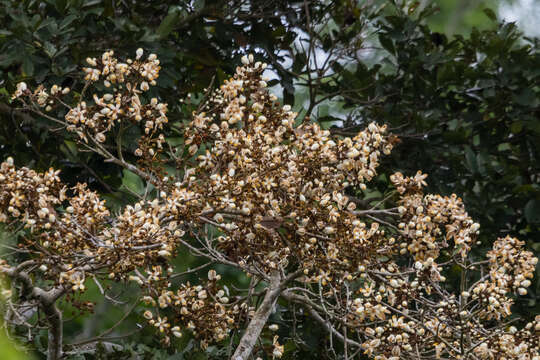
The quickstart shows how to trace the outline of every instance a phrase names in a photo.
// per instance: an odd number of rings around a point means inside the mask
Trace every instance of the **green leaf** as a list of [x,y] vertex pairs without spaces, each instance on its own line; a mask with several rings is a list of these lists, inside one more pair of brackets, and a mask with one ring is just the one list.
[[208,359],[208,355],[203,352],[197,352],[190,355],[190,359],[197,360],[204,360]]
[[116,192],[107,194],[101,194],[101,196],[106,202],[108,208],[115,212],[117,212],[121,211],[124,206],[126,205],[125,200],[125,194],[120,191]]
[[516,121],[511,124],[510,129],[513,134],[516,134],[520,132],[523,128],[523,122],[521,121]]
[[34,65],[31,57],[29,56],[25,56],[23,60],[22,68],[23,76],[29,76],[29,77],[33,76],[34,72]]
[[524,88],[518,95],[514,95],[514,99],[518,104],[526,106],[535,106],[537,105],[539,101],[538,97],[535,93],[531,88]]
[[193,7],[195,11],[201,11],[205,6],[205,0],[194,0],[193,3]]
[[11,52],[13,53],[9,53],[0,55],[0,67],[6,67],[10,66],[14,63],[20,61],[20,54],[15,53],[17,52]]
[[2,331],[0,335],[0,358],[5,359],[16,360],[31,359],[23,353],[18,351],[8,338],[7,338]]
[[535,199],[530,199],[527,203],[524,208],[524,214],[526,219],[528,223],[540,223],[540,201]]
[[169,360],[183,360],[185,359],[183,353],[177,353],[172,355],[171,355],[166,359]]
[[122,185],[128,189],[132,192],[136,194],[142,195],[144,193],[145,187],[143,182],[141,178],[137,175],[130,171],[124,168],[123,172]]
[[65,0],[56,0],[53,2],[56,9],[59,13],[64,14],[64,9],[65,11],[67,1]]
[[74,20],[78,18],[78,16],[74,14],[71,14],[64,18],[62,22],[60,23],[59,28],[62,29],[63,29],[69,26]]
[[395,54],[395,48],[393,43],[391,39],[383,34],[379,34],[379,41],[380,43],[383,47],[385,49],[393,55]]
[[57,50],[55,46],[51,43],[47,41],[46,40],[43,47],[45,52],[49,57],[50,58],[54,57],[54,56],[57,52]]
[[167,143],[173,147],[177,147],[183,144],[184,142],[184,138],[182,137],[170,137],[166,139]]
[[497,21],[497,17],[494,11],[488,8],[486,8],[482,10],[486,16],[493,21]]
[[180,18],[180,14],[181,10],[178,6],[175,6],[170,8],[168,14],[163,20],[157,30],[158,35],[162,38],[163,38],[170,34],[174,27],[176,25]]
[[61,151],[65,154],[66,158],[73,162],[79,162],[78,155],[78,150],[76,145],[73,141],[65,140],[63,145],[61,146],[60,147]]
[[468,166],[471,172],[474,174],[478,173],[478,164],[475,153],[472,150],[468,145],[465,149],[465,155]]
[[317,113],[319,117],[327,117],[329,114],[329,105],[327,104],[320,104],[317,109]]

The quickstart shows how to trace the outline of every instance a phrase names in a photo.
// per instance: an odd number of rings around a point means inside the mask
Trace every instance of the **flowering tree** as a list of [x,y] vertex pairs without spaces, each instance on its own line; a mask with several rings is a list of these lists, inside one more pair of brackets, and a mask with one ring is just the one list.
[[[289,106],[281,106],[267,90],[262,74],[266,66],[247,55],[233,77],[207,96],[184,128],[184,146],[172,146],[165,137],[165,128],[178,125],[167,119],[167,104],[144,97],[159,75],[159,59],[138,49],[135,58],[120,62],[111,50],[98,59],[88,58],[84,86],[78,93],[55,85],[48,89],[41,86],[32,91],[21,82],[14,96],[26,109],[61,125],[76,138],[80,146],[141,177],[148,186],[139,201],[114,215],[99,195],[82,183],[70,188],[61,182],[58,169],[42,173],[23,167],[18,169],[10,157],[0,167],[0,220],[12,229],[25,229],[15,257],[1,259],[0,270],[11,282],[12,291],[6,291],[5,321],[32,329],[28,308],[37,308],[49,331],[48,359],[57,359],[70,350],[63,348],[62,314],[56,304],[60,298],[72,299],[85,290],[85,281],[94,280],[107,296],[104,283],[130,281],[140,285],[146,318],[166,346],[189,331],[203,347],[230,339],[232,360],[244,360],[253,356],[280,358],[285,350],[279,338],[262,329],[278,330],[268,321],[279,300],[289,307],[295,330],[305,313],[328,332],[331,347],[349,360],[364,354],[373,359],[538,359],[540,318],[517,328],[511,310],[515,295],[526,295],[538,259],[523,248],[523,242],[509,236],[497,239],[485,259],[474,259],[470,254],[480,227],[467,214],[459,197],[424,193],[426,175],[420,172],[409,178],[397,172],[389,176],[395,188],[385,199],[374,204],[348,194],[351,187],[363,190],[376,175],[380,156],[391,152],[398,139],[387,133],[386,127],[372,123],[354,137],[338,137],[307,119],[299,119]],[[183,274],[175,271],[171,260],[185,251],[208,261],[190,272],[207,271],[206,281],[174,287],[170,280]],[[230,291],[212,265],[221,264],[241,270],[251,281],[249,288]],[[123,129],[130,126],[142,128],[135,154],[126,154],[121,142]],[[452,284],[446,277],[456,272],[460,274]],[[136,155],[136,164],[128,161]]]

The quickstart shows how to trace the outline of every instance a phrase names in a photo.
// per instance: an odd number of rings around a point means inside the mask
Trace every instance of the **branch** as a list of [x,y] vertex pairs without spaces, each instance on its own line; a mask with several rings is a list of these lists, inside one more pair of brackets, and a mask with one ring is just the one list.
[[308,303],[304,297],[293,294],[285,291],[282,295],[286,300],[293,302],[298,303],[305,307],[305,308],[316,321],[323,325],[325,329],[331,334],[336,336],[340,341],[349,345],[355,346],[361,348],[361,344],[355,341],[345,337],[338,331],[328,322]]
[[49,325],[48,334],[48,347],[47,360],[56,360],[62,358],[63,329],[62,314],[54,304],[67,290],[63,287],[59,287],[46,291],[38,287],[34,286],[32,281],[27,273],[21,271],[21,266],[15,268],[0,268],[0,271],[14,279],[20,281],[23,285],[22,292],[31,298],[38,300],[39,305],[44,312]]
[[279,273],[275,272],[271,277],[270,283],[263,301],[254,315],[245,331],[235,352],[231,358],[235,360],[247,360],[251,354],[258,338],[271,313],[278,298],[282,290],[282,284],[280,281]]

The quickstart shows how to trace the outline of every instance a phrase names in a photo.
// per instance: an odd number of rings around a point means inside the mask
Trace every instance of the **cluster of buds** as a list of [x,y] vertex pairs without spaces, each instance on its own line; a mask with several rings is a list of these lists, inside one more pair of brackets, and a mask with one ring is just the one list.
[[508,236],[504,238],[500,238],[494,242],[492,250],[487,253],[487,257],[490,262],[490,278],[491,282],[496,283],[500,288],[506,292],[511,291],[516,291],[521,295],[527,295],[526,289],[532,284],[531,280],[534,276],[535,267],[538,262],[538,258],[534,257],[532,252],[523,250],[524,242]]
[[12,99],[17,99],[25,97],[31,99],[33,104],[40,108],[44,107],[46,111],[51,111],[58,102],[62,97],[69,94],[71,90],[69,87],[62,87],[55,84],[48,90],[42,85],[38,86],[33,92],[29,90],[27,85],[24,81],[17,84],[15,93],[13,94]]
[[[131,59],[122,62],[115,57],[113,51],[106,52],[99,58],[87,58],[87,63],[91,66],[83,69],[86,75],[87,85],[75,105],[67,105],[74,100],[68,97],[70,89],[53,85],[48,92],[41,84],[34,92],[30,91],[26,83],[19,83],[13,97],[21,101],[31,110],[39,112],[39,108],[45,107],[47,112],[58,106],[62,106],[68,108],[64,120],[56,120],[64,124],[67,130],[76,133],[81,141],[93,143],[105,154],[106,150],[100,144],[105,143],[110,135],[121,136],[121,123],[141,124],[144,134],[139,140],[139,145],[134,154],[141,158],[141,162],[151,163],[162,150],[165,138],[162,132],[164,124],[168,122],[167,111],[167,104],[159,102],[158,98],[152,98],[147,101],[140,95],[155,85],[160,72],[160,63],[155,54],[151,54],[143,60],[143,51],[139,48],[135,60]],[[94,88],[90,85],[100,81],[108,91],[101,93],[96,89],[90,99],[85,99],[85,91]]]
[[506,329],[500,330],[487,336],[484,334],[480,339],[479,344],[473,351],[476,356],[480,359],[495,359],[504,357],[508,359],[524,359],[539,360],[540,356],[539,352],[540,346],[540,315],[537,315],[534,321],[528,323],[520,330],[513,326],[506,331]]
[[531,284],[538,258],[534,257],[533,252],[523,250],[524,243],[515,238],[508,236],[507,237],[498,239],[494,242],[493,249],[488,252],[487,256],[489,260],[489,279],[479,282],[472,290],[469,295],[471,299],[483,305],[478,312],[478,316],[488,320],[505,318],[511,315],[511,310],[510,308],[514,301],[512,298],[508,297],[508,293],[515,292],[522,296],[527,295],[527,289]]
[[[89,190],[85,184],[78,184],[69,190],[59,179],[59,171],[50,170],[44,173],[38,173],[27,168],[16,169],[10,157],[6,162],[0,163],[0,222],[9,223],[22,223],[28,230],[28,235],[35,240],[28,241],[27,246],[41,254],[42,271],[45,277],[59,283],[69,283],[73,285],[73,290],[85,290],[80,281],[84,281],[85,273],[104,268],[109,268],[109,278],[124,278],[137,267],[148,267],[163,259],[170,258],[174,253],[179,240],[184,234],[180,222],[171,220],[171,214],[182,214],[186,207],[181,208],[173,203],[164,205],[157,200],[139,203],[128,207],[114,219],[110,218],[110,213],[104,201],[94,192]],[[163,217],[168,217],[167,221],[162,221]],[[175,192],[180,196],[182,192]]]
[[[106,141],[106,134],[111,131],[114,126],[124,120],[136,123],[144,122],[145,141],[140,141],[140,145],[148,150],[152,149],[152,143],[161,149],[164,139],[163,135],[159,132],[168,121],[167,114],[167,105],[159,102],[157,98],[153,98],[145,105],[138,94],[149,90],[150,86],[154,86],[159,75],[160,63],[155,54],[150,54],[146,60],[142,59],[143,51],[139,49],[135,60],[129,59],[124,63],[115,58],[113,51],[105,52],[99,60],[88,57],[87,61],[91,67],[84,69],[87,74],[87,80],[94,81],[102,80],[106,88],[113,87],[112,93],[106,93],[101,96],[93,93],[93,104],[88,106],[85,102],[81,102],[66,115],[66,119],[69,124],[68,129],[76,132],[86,141],[85,133],[89,132],[93,134],[97,141],[102,142]],[[136,155],[143,156],[141,148],[136,149]]]
[[210,343],[220,342],[228,336],[231,330],[237,327],[239,316],[247,310],[246,303],[231,303],[227,295],[228,289],[220,288],[217,284],[221,277],[213,270],[209,270],[208,275],[208,280],[204,286],[198,285],[182,284],[176,292],[164,289],[157,296],[147,296],[143,299],[147,304],[156,308],[155,312],[159,313],[168,312],[168,317],[156,316],[150,309],[144,313],[144,317],[163,334],[165,343],[170,343],[170,335],[181,338],[183,329],[188,329],[200,342],[201,346],[204,350]]
[[[363,284],[357,292],[359,296],[347,302],[345,308],[349,309],[347,321],[364,339],[362,346],[366,354],[375,359],[396,360],[406,358],[423,358],[418,355],[418,348],[427,356],[459,358],[471,352],[482,359],[493,359],[495,355],[511,359],[538,359],[538,332],[540,328],[536,322],[530,323],[520,330],[492,325],[511,315],[513,300],[507,295],[512,290],[521,295],[526,295],[526,288],[530,285],[538,259],[530,252],[523,249],[523,242],[508,236],[497,240],[487,255],[488,261],[468,265],[467,254],[480,227],[467,216],[460,198],[456,196],[423,195],[422,188],[425,184],[425,175],[419,173],[413,178],[406,178],[398,172],[391,177],[401,196],[398,202],[400,240],[396,243],[395,255],[410,257],[413,266],[409,268],[398,265],[398,258],[384,266],[372,264],[370,271],[363,265],[360,270]],[[464,274],[488,262],[489,273],[457,295],[451,293],[440,283],[445,281],[444,273],[452,266],[460,265]],[[442,250],[452,246],[455,254],[460,256],[441,264],[436,264]],[[453,244],[448,244],[447,240],[453,240]]]
[[475,241],[479,228],[479,224],[474,222],[468,215],[461,199],[454,194],[450,196],[410,194],[400,200],[398,209],[401,215],[401,221],[398,225],[401,231],[402,239],[400,251],[402,255],[407,253],[413,255],[416,261],[424,262],[430,259],[438,259],[441,250],[449,247],[448,240],[452,240],[455,247],[459,252],[462,258],[466,257],[471,248],[471,244]]
[[133,83],[130,84],[128,80],[134,78],[138,78],[142,80],[139,84],[140,90],[144,91],[148,90],[148,83],[154,86],[159,75],[160,67],[160,62],[155,54],[150,54],[146,60],[141,60],[143,53],[142,49],[136,50],[136,60],[127,59],[125,63],[119,61],[114,55],[114,51],[111,50],[103,53],[100,59],[87,57],[86,61],[91,67],[82,68],[86,75],[85,79],[91,81],[103,80],[106,88],[112,85],[126,83],[126,86],[133,86]]
[[0,164],[0,222],[7,222],[11,220],[19,221],[32,230],[38,228],[51,229],[55,223],[58,215],[54,208],[66,199],[66,192],[67,188],[60,182],[59,172],[51,169],[44,173],[37,173],[36,171],[26,168],[16,169],[13,158],[8,158],[6,161]]
[[[71,269],[73,265],[69,264],[65,267],[72,270],[65,271],[59,274],[59,284],[71,284],[71,290],[75,291],[79,291],[83,292],[86,288],[84,284],[85,280],[84,274]],[[41,269],[46,271],[45,267]]]
[[266,65],[253,61],[248,55],[235,75],[214,92],[199,113],[195,113],[185,133],[185,144],[189,146],[189,153],[195,154],[203,144],[207,150],[196,157],[197,163],[191,187],[205,199],[206,212],[225,234],[218,239],[219,247],[227,256],[239,263],[257,262],[257,266],[270,270],[286,265],[291,258],[299,259],[306,270],[306,275],[313,269],[319,269],[310,279],[315,282],[321,280],[319,271],[332,271],[335,278],[340,279],[354,271],[362,259],[368,257],[384,233],[377,223],[367,224],[351,213],[356,207],[343,192],[349,184],[365,187],[364,183],[375,176],[381,153],[389,154],[394,139],[386,135],[386,127],[373,123],[353,138],[338,139],[315,123],[305,123],[295,127],[296,115],[288,105],[280,106],[275,96],[269,94],[262,74]]
[[[402,354],[411,353],[418,337],[424,336],[425,332],[423,328],[418,326],[414,321],[408,321],[402,316],[398,317],[394,315],[388,322],[379,324],[378,326],[366,327],[364,332],[367,339],[362,344],[365,354],[371,357],[384,357],[389,360],[396,360],[400,359]],[[382,355],[373,356],[376,354],[388,354]]]
[[272,346],[273,344],[272,357],[273,359],[277,358],[281,358],[284,352],[284,346],[280,344],[279,345],[278,338],[280,338],[276,335],[275,337],[274,335]]

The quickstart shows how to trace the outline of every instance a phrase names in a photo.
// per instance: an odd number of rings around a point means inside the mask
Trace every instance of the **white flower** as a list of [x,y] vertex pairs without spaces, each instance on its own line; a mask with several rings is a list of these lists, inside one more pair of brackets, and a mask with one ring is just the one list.
[[164,257],[170,256],[172,254],[167,250],[163,249],[163,250],[158,251],[158,255]]
[[106,138],[106,136],[102,133],[97,133],[95,137],[97,141],[101,143],[105,142]]
[[180,328],[177,326],[176,326],[171,329],[173,335],[178,338],[182,337],[182,333],[180,332]]
[[208,279],[211,281],[215,280],[217,278],[217,274],[215,270],[211,269],[210,271],[209,269],[208,275]]
[[25,82],[21,82],[17,84],[16,89],[17,91],[22,92],[26,90],[27,90],[27,84]]
[[144,317],[148,320],[152,319],[153,315],[151,311],[148,310],[144,312],[143,315]]

